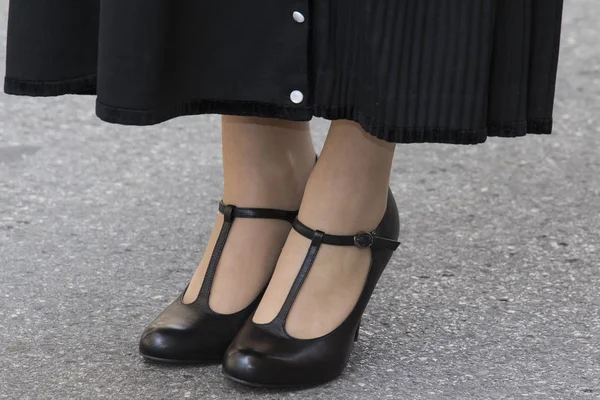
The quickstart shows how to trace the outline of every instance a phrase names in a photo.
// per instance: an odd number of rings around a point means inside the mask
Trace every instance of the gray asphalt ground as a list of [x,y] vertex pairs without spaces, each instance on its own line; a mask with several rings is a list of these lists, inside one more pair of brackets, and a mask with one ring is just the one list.
[[[143,362],[137,353],[138,336],[147,322],[182,290],[200,258],[220,196],[221,162],[218,115],[186,117],[153,127],[126,127],[102,123],[94,114],[94,98],[69,96],[51,99],[0,96],[0,398],[5,399],[455,399],[600,399],[600,25],[600,3],[596,0],[567,0],[556,108],[556,129],[553,136],[490,140],[479,146],[399,145],[391,183],[400,204],[403,243],[381,281],[365,316],[362,334],[343,378],[322,387],[298,392],[249,390],[225,381],[218,367],[163,367]],[[329,121],[313,120],[316,143],[322,145]],[[5,41],[7,0],[0,0],[0,43]],[[0,64],[4,64],[4,48],[0,48]]]

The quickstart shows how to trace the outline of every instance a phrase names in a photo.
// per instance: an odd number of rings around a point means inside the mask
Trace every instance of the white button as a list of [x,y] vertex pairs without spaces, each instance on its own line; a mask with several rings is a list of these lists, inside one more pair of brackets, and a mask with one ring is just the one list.
[[303,100],[303,94],[301,91],[295,90],[291,93],[290,97],[291,101],[297,104],[301,103]]
[[295,21],[299,23],[303,23],[305,20],[305,18],[303,14],[297,11],[294,11],[293,13],[293,17]]

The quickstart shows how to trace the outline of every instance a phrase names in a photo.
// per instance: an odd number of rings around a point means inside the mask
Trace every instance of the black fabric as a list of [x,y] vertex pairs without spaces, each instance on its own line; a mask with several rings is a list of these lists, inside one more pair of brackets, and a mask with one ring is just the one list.
[[[484,142],[488,136],[518,137],[530,133],[547,134],[552,132],[552,114],[557,67],[563,0],[230,0],[208,1],[186,0],[10,0],[5,93],[48,97],[64,94],[97,94],[97,115],[107,122],[135,125],[156,124],[181,115],[210,113],[272,117],[293,120],[309,120],[314,116],[358,121],[369,133],[387,141],[403,143],[428,142],[471,144]],[[294,89],[303,93],[304,99],[296,105],[289,96]],[[302,24],[291,18],[295,10],[305,15]]]

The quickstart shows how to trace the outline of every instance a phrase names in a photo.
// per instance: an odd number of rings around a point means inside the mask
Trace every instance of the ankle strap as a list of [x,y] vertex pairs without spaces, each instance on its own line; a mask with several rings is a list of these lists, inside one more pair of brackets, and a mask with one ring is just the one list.
[[232,205],[227,205],[220,199],[219,206],[219,211],[225,216],[225,221],[229,222],[236,218],[246,218],[269,219],[276,219],[285,220],[291,223],[297,217],[298,211],[291,211],[266,208],[243,208]]
[[360,248],[383,248],[392,250],[396,250],[401,243],[397,241],[377,236],[376,232],[360,232],[354,235],[334,235],[326,234],[321,231],[313,230],[302,223],[297,218],[293,221],[292,228],[303,236],[311,240],[316,236],[322,235],[320,243],[339,246],[356,246]]

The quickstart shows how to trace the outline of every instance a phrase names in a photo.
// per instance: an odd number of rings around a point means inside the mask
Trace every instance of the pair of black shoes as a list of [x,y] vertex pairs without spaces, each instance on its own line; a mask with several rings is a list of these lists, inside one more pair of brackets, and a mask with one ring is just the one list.
[[[219,210],[224,216],[224,222],[207,268],[201,289],[195,303],[183,304],[184,291],[145,329],[140,342],[140,352],[146,359],[163,362],[181,364],[221,363],[224,375],[235,382],[258,387],[289,388],[319,385],[338,377],[347,365],[354,342],[357,338],[362,314],[381,275],[398,245],[399,221],[397,206],[392,193],[388,191],[387,207],[383,218],[375,230],[347,236],[331,235],[307,227],[297,219],[297,211],[254,208],[240,208],[220,202]],[[216,269],[231,227],[237,218],[255,218],[287,220],[298,233],[312,241],[303,264],[279,313],[274,320],[266,324],[258,324],[252,321],[252,316],[260,301],[262,293],[248,307],[236,313],[224,315],[214,312],[209,306],[209,297]],[[296,339],[285,331],[285,321],[295,299],[312,266],[322,244],[341,246],[355,246],[371,252],[371,262],[367,278],[355,307],[347,318],[332,332],[314,339]]]

